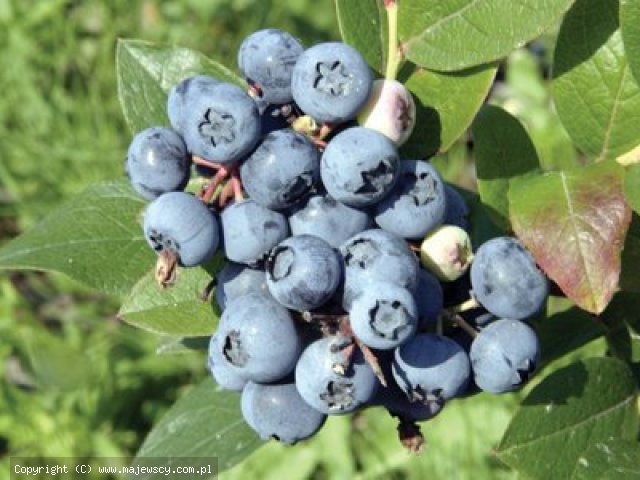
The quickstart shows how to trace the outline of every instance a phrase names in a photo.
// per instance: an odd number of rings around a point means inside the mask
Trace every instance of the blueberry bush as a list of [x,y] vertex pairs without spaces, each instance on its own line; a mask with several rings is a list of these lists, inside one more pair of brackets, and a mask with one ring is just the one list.
[[[260,454],[273,461],[299,465],[300,478],[313,474],[379,477],[398,472],[413,479],[427,474],[472,475],[462,450],[476,448],[527,478],[598,479],[640,474],[638,390],[640,375],[640,277],[635,264],[640,260],[640,121],[640,6],[631,0],[334,0],[342,43],[307,45],[291,75],[294,104],[282,129],[259,137],[258,110],[248,99],[273,94],[248,65],[222,64],[188,48],[121,38],[116,53],[118,95],[126,122],[135,138],[125,165],[130,177],[92,185],[0,250],[0,269],[57,271],[120,300],[119,318],[160,337],[166,351],[212,350],[209,366],[218,384],[208,377],[179,398],[143,441],[137,456],[217,457],[220,469],[241,477],[257,472],[250,462]],[[157,192],[135,180],[136,159],[164,135],[176,149],[165,143],[161,155],[181,164],[198,163],[185,190],[216,203],[216,220],[192,194]],[[210,144],[197,145],[196,134],[178,122],[180,84],[198,74],[202,93],[238,107],[231,116],[214,117],[202,96],[184,100],[184,111],[203,111]],[[401,132],[375,122],[376,105],[366,104],[375,78],[406,86]],[[299,169],[293,160],[272,173],[267,159],[281,141],[305,150]],[[230,259],[266,269],[266,276],[246,278],[249,294],[233,299],[230,279],[242,275]],[[503,401],[517,406],[514,416],[487,425],[485,419],[510,411],[481,391],[503,393],[520,387],[538,369],[530,384]],[[243,123],[240,152],[229,163],[244,162],[237,173],[225,164],[230,152],[217,159],[219,143],[233,143],[235,122]],[[476,170],[471,182],[454,187],[450,166],[469,154]],[[333,211],[356,229],[309,223],[309,212]],[[279,173],[295,183],[295,199],[265,187],[266,178]],[[340,51],[342,61],[356,72],[357,87],[338,81],[345,65],[325,61],[326,50]],[[200,223],[197,261],[187,261],[193,235],[177,236]],[[440,242],[453,242],[458,253],[453,265],[436,250]],[[433,470],[428,461],[433,455],[451,455],[449,471]],[[268,397],[297,406],[289,416],[264,404]],[[319,434],[292,447],[263,445],[265,436],[290,444],[321,429]],[[252,246],[252,229],[262,221],[261,231],[281,229]],[[342,99],[328,108],[316,91],[338,92]],[[316,323],[320,330],[296,335],[292,322]],[[323,195],[323,186],[331,196],[313,196],[304,209],[286,210],[313,194]],[[289,284],[307,279],[313,286],[303,293]],[[186,181],[177,171],[169,190],[181,189]],[[171,196],[194,208],[156,203]],[[351,175],[363,178],[363,187],[349,191]],[[181,222],[180,234],[169,233],[168,218]],[[345,413],[362,408],[356,415],[325,418],[320,413]],[[336,311],[317,311],[333,301],[342,292]],[[422,305],[417,291],[441,300]],[[310,93],[304,68],[317,74]],[[535,73],[537,56],[551,69]],[[428,442],[420,460],[402,449],[420,450]],[[375,157],[367,171],[349,171]],[[470,316],[469,301],[486,309]],[[234,196],[236,203],[222,209],[224,196]],[[494,474],[509,475],[490,458]],[[441,192],[421,205],[420,194]],[[426,369],[417,364],[434,362],[443,368]],[[252,199],[242,202],[241,183]],[[286,215],[294,235],[288,239]],[[482,432],[501,424],[501,432]]]

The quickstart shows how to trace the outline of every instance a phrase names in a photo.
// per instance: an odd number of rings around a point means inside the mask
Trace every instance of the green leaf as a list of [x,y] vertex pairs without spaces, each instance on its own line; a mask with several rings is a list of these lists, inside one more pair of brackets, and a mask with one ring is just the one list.
[[387,43],[387,20],[385,8],[381,0],[335,0],[338,23],[343,41],[357,49],[363,56],[369,65],[380,75],[384,74],[386,67]]
[[537,262],[544,271],[577,306],[593,313],[601,313],[618,287],[621,266],[620,255],[632,214],[622,195],[623,168],[611,161],[558,172],[552,172],[534,177],[518,178],[513,179],[509,190],[509,210],[514,231],[532,253]]
[[510,230],[508,197],[509,183],[510,179],[538,170],[540,166],[535,148],[525,130],[518,120],[501,108],[493,106],[486,106],[480,112],[474,122],[472,129],[474,141],[474,154],[478,184],[478,190],[483,203],[488,206],[497,224],[506,230]]
[[632,347],[632,341],[629,327],[633,327],[637,322],[637,312],[640,311],[640,294],[636,293],[620,291],[616,294],[611,302],[600,318],[600,319],[607,328],[607,343],[610,353],[620,359],[628,362],[632,361],[633,356]]
[[468,217],[470,226],[470,237],[473,246],[478,246],[493,238],[507,234],[504,230],[500,229],[491,218],[491,213],[485,204],[483,204],[479,196],[475,193],[461,188],[457,188],[458,192],[462,195],[469,209],[469,213]]
[[633,164],[625,167],[625,172],[624,191],[627,202],[636,213],[640,212],[640,164]]
[[632,72],[636,79],[640,84],[640,4],[635,0],[621,0],[620,5],[620,22],[626,55]]
[[217,459],[219,471],[226,470],[242,460],[261,445],[262,443],[243,419],[239,405],[239,397],[237,393],[220,390],[211,379],[206,379],[176,402],[147,436],[134,461],[148,457],[178,458],[183,457],[203,457],[209,459]]
[[411,136],[401,150],[402,157],[418,159],[427,158],[439,152],[447,151],[451,146],[468,128],[487,95],[495,77],[497,66],[492,64],[480,66],[469,70],[453,73],[440,73],[409,65],[405,66],[401,72],[405,85],[413,94],[416,105],[416,127]]
[[0,269],[25,269],[48,270],[64,273],[77,280],[105,292],[113,294],[126,294],[155,262],[155,256],[144,239],[140,219],[145,203],[130,187],[127,181],[115,181],[94,185],[56,209],[33,228],[0,249]]
[[129,296],[124,300],[118,315],[127,323],[154,333],[175,336],[193,337],[211,335],[217,326],[218,315],[210,300],[203,300],[202,295],[213,280],[213,275],[203,268],[179,268],[175,284],[169,288],[163,289],[159,287],[155,279],[154,272],[150,272],[141,279],[133,288]]
[[246,87],[245,83],[230,70],[200,53],[183,47],[167,47],[139,40],[121,39],[117,43],[116,62],[119,100],[126,120],[132,132],[137,132],[152,126],[169,125],[166,109],[167,94],[172,87],[184,78],[199,74],[210,75],[220,80]]
[[553,69],[553,95],[560,118],[577,146],[589,156],[597,160],[619,157],[637,145],[640,134],[640,88],[631,75],[618,25],[618,0],[578,0],[567,14],[561,27],[556,47]]
[[513,49],[522,45],[538,36],[550,27],[569,7],[574,0],[401,0],[399,4],[399,35],[408,59],[417,64],[431,69],[449,71],[462,69],[496,60],[505,56]]
[[577,461],[571,480],[613,480],[640,479],[640,444],[636,441],[631,441],[618,438],[614,438],[592,444]]
[[535,478],[569,478],[579,459],[592,444],[614,437],[634,439],[637,434],[638,422],[636,387],[633,375],[625,364],[612,358],[593,358],[570,365],[551,374],[532,390],[512,420],[497,450],[498,458],[525,476]]
[[179,337],[163,336],[156,349],[156,354],[161,355],[178,354],[189,353],[199,351],[206,351],[208,348],[210,340],[210,336],[186,337]]

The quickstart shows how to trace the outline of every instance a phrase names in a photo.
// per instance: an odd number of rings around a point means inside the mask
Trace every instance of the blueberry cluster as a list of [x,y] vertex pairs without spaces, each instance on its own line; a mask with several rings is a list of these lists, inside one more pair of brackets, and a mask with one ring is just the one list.
[[[415,107],[411,96],[401,83],[375,79],[359,52],[340,42],[321,43],[305,50],[292,35],[274,29],[258,31],[245,39],[238,53],[238,64],[247,82],[248,91],[203,75],[186,78],[171,89],[167,107],[171,128],[152,127],[137,134],[130,146],[125,169],[135,190],[150,201],[144,215],[144,236],[158,254],[157,279],[164,287],[175,281],[176,267],[203,265],[220,249],[228,262],[217,276],[216,300],[223,314],[209,345],[208,366],[219,387],[242,392],[243,418],[262,437],[292,443],[312,436],[328,416],[346,414],[368,406],[381,405],[400,420],[402,439],[415,448],[421,438],[414,422],[430,419],[451,399],[481,390],[497,393],[511,391],[521,386],[535,370],[540,356],[536,333],[522,321],[541,309],[547,297],[547,281],[523,246],[514,238],[500,237],[481,245],[474,257],[468,233],[467,208],[459,192],[444,183],[436,169],[428,161],[401,159],[397,150],[414,128]],[[207,181],[196,195],[184,192],[193,170]],[[463,291],[458,305],[444,308]]]

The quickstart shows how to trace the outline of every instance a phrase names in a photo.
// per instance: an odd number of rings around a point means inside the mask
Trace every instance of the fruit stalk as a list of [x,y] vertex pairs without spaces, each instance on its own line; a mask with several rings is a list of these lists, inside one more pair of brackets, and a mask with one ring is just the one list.
[[398,4],[397,0],[385,0],[385,8],[387,13],[388,29],[388,51],[387,66],[385,76],[386,80],[395,80],[401,63],[403,59],[402,53],[399,47],[397,26],[398,20]]

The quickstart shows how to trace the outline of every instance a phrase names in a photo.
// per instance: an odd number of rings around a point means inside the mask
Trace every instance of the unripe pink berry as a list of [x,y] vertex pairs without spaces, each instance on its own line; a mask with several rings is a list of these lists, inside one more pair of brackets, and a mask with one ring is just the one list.
[[398,146],[404,144],[412,133],[415,123],[416,112],[413,97],[403,84],[395,80],[378,79],[374,81],[371,93],[367,102],[358,115],[358,123],[362,126],[375,130],[385,135]]
[[434,274],[442,281],[449,282],[457,279],[464,274],[469,267],[473,256],[471,242],[468,233],[464,230],[456,226],[450,225],[444,225],[427,234],[421,245],[421,262],[423,266]]

